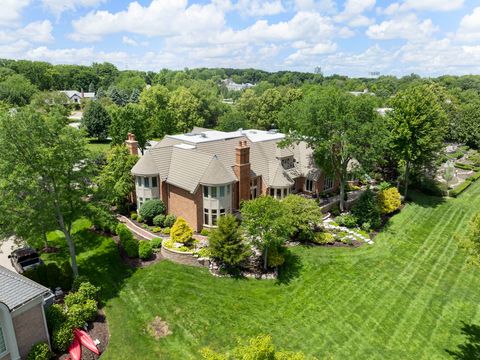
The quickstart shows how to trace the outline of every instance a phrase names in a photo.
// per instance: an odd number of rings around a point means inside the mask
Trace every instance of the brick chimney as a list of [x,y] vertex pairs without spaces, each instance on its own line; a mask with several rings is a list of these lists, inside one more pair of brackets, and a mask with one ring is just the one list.
[[234,172],[238,179],[238,190],[237,199],[236,203],[238,208],[241,201],[250,199],[250,176],[251,168],[249,158],[250,152],[250,148],[248,145],[246,140],[241,140],[236,148],[236,159],[234,167]]
[[129,153],[132,155],[138,155],[138,141],[136,141],[135,135],[131,133],[128,133],[128,136],[126,142],[125,142],[129,150]]

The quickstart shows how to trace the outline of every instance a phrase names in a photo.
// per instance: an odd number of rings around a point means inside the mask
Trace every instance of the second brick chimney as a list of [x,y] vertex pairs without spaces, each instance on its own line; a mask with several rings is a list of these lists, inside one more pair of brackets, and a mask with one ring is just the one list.
[[126,142],[125,142],[129,150],[129,153],[132,155],[138,155],[138,141],[136,141],[135,135],[131,133],[128,133]]
[[234,167],[234,172],[238,179],[238,192],[236,198],[236,204],[238,208],[241,201],[250,199],[250,180],[251,168],[249,159],[250,153],[250,148],[246,140],[241,140],[236,148],[236,159]]

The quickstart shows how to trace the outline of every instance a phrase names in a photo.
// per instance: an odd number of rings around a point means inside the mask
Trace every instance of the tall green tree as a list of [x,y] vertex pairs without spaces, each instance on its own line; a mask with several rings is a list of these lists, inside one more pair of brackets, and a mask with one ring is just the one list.
[[111,117],[107,111],[99,101],[89,101],[86,106],[84,111],[82,120],[82,124],[85,129],[90,137],[95,137],[100,140],[104,140],[107,138],[109,131],[109,127],[111,123]]
[[191,131],[194,126],[204,126],[204,120],[201,116],[201,103],[186,87],[180,87],[172,93],[169,102],[168,107],[175,119],[177,130],[182,133]]
[[407,198],[409,180],[412,168],[419,168],[430,166],[438,157],[442,149],[447,125],[446,116],[437,96],[435,94],[430,85],[418,85],[410,87],[405,90],[398,93],[392,101],[393,111],[387,112],[387,119],[389,134],[389,143],[391,147],[392,153],[396,154],[399,166],[404,167],[404,197]]
[[336,88],[314,88],[301,100],[293,103],[285,108],[280,115],[280,128],[288,133],[287,142],[305,141],[314,150],[314,159],[317,165],[329,174],[339,180],[340,192],[340,210],[345,211],[345,188],[348,177],[348,164],[355,159],[366,169],[370,168],[381,156],[385,143],[385,127],[375,109],[375,101],[369,95],[355,96]]
[[123,107],[110,107],[109,111],[112,118],[112,122],[110,128],[110,137],[111,135],[113,145],[120,145],[124,143],[127,138],[128,133],[133,133],[138,141],[139,148],[143,151],[146,148],[149,132],[147,119],[142,107],[138,104],[130,103]]
[[239,225],[237,219],[231,213],[221,217],[218,220],[218,227],[212,231],[209,237],[209,241],[211,252],[211,256],[229,268],[234,268],[243,262],[249,256],[249,250],[243,239],[239,229]]
[[32,85],[30,81],[22,75],[16,74],[6,78],[4,81],[0,82],[0,100],[3,100],[13,105],[22,106],[28,104],[31,98],[38,90],[36,86]]
[[[7,229],[15,234],[33,233],[34,231],[51,230],[53,225],[64,234],[68,246],[74,275],[78,275],[74,240],[71,233],[73,222],[85,213],[86,206],[85,197],[90,193],[89,182],[92,167],[90,161],[85,139],[78,130],[66,125],[64,118],[55,114],[44,115],[26,107],[15,114],[1,114],[0,119],[0,195],[2,199],[0,207],[0,228]],[[25,214],[28,220],[17,222],[19,214]]]
[[262,196],[252,200],[244,202],[241,207],[242,221],[242,227],[248,239],[262,252],[263,260],[263,266],[266,271],[267,268],[268,251],[273,246],[278,246],[284,243],[292,232],[292,226],[287,216],[286,208],[277,200],[269,196]]
[[160,138],[168,134],[174,134],[176,131],[176,120],[169,106],[170,94],[169,90],[165,86],[155,85],[147,89],[143,90],[140,96],[140,105],[142,106],[149,125],[150,133],[152,136]]
[[98,187],[98,191],[102,198],[113,205],[122,207],[129,199],[130,194],[134,191],[135,187],[133,177],[130,171],[137,161],[138,160],[138,156],[131,155],[125,145],[112,146],[107,155],[106,164],[102,169],[96,181]]

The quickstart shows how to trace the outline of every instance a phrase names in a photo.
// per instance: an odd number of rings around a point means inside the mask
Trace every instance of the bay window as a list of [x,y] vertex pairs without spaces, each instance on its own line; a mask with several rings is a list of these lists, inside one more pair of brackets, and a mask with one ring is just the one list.
[[203,220],[204,226],[211,227],[217,226],[218,217],[224,215],[231,212],[232,205],[231,188],[231,184],[224,184],[226,185],[212,186],[203,185],[203,201],[204,207],[203,212],[204,218]]

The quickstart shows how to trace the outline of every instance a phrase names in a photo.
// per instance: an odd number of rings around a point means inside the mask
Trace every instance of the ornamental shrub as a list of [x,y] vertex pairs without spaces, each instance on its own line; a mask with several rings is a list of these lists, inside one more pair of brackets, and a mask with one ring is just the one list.
[[88,299],[81,304],[75,304],[68,308],[67,314],[68,318],[68,322],[72,328],[82,328],[86,322],[95,320],[97,316],[98,312],[98,307],[96,301]]
[[267,261],[268,267],[272,268],[276,268],[282,265],[285,261],[285,248],[284,248],[280,246],[272,246],[268,249],[267,256]]
[[98,298],[98,294],[100,290],[100,288],[91,284],[89,281],[81,283],[78,289],[78,293],[85,299],[83,300],[97,300]]
[[193,234],[193,230],[188,225],[184,218],[179,217],[175,222],[170,232],[171,239],[175,242],[185,244],[186,246],[191,245],[193,238],[192,239]]
[[137,220],[138,216],[139,215],[135,212],[132,212],[130,217],[131,217],[132,220]]
[[335,218],[335,220],[340,226],[344,226],[349,228],[353,228],[357,226],[358,220],[359,219],[355,216],[351,214],[345,214]]
[[78,291],[79,288],[81,284],[85,282],[89,282],[89,278],[84,275],[79,275],[73,280],[72,289],[70,290],[74,291]]
[[161,227],[165,226],[164,224],[166,216],[163,214],[162,214],[155,216],[153,219],[153,225],[158,226],[156,227]]
[[68,309],[69,308],[75,305],[81,304],[86,300],[83,295],[78,292],[71,292],[65,296],[64,301],[64,302]]
[[203,228],[200,233],[202,236],[208,236],[210,235],[210,231],[207,229]]
[[313,240],[314,234],[313,227],[321,222],[323,217],[320,208],[314,200],[304,198],[300,196],[291,194],[282,200],[281,204],[285,209],[285,210],[288,215],[288,219],[292,228],[291,230],[290,237],[300,241],[308,242]]
[[171,229],[170,227],[166,227],[162,230],[162,234],[166,235],[170,235]]
[[162,200],[154,199],[150,199],[152,200],[147,200],[141,207],[139,213],[139,214],[144,221],[150,224],[151,224],[154,218],[158,215],[164,214],[164,213],[166,209],[165,205]]
[[42,342],[34,345],[30,350],[27,356],[27,360],[46,360],[50,359],[54,356],[53,355],[49,348],[48,344],[44,342]]
[[232,214],[228,214],[218,219],[218,228],[212,230],[209,238],[211,257],[223,264],[229,267],[234,267],[240,264],[248,257],[249,253],[248,248],[244,242],[241,235],[237,219]]
[[51,337],[52,343],[53,348],[57,350],[58,352],[62,352],[66,351],[73,340],[74,336],[73,334],[72,327],[68,321],[63,323],[60,327],[52,331]]
[[138,254],[139,258],[143,260],[147,260],[151,258],[153,254],[153,251],[152,246],[149,241],[143,240],[139,242]]
[[333,234],[326,232],[320,232],[316,233],[313,239],[313,242],[319,244],[331,244],[335,242],[335,238]]
[[160,227],[154,227],[152,230],[153,233],[158,233],[162,231],[162,228]]
[[151,240],[150,243],[153,249],[157,249],[161,248],[162,240],[164,239],[160,238],[155,238]]
[[139,215],[138,214],[136,221],[137,219],[137,222],[141,223],[143,220],[143,218]]
[[117,227],[117,232],[119,236],[120,242],[120,244],[124,250],[128,257],[133,258],[138,256],[138,241],[134,239],[132,234],[130,230],[123,224],[119,224]]
[[175,215],[171,214],[167,214],[169,215],[166,215],[163,226],[170,228],[173,226],[176,220],[176,219]]
[[458,196],[472,184],[472,182],[468,180],[465,180],[464,182],[455,188],[451,190],[450,189],[449,195],[452,197],[456,197]]
[[380,210],[382,214],[389,214],[395,211],[400,208],[401,202],[401,197],[396,187],[390,187],[390,188],[380,191],[378,195],[378,199]]
[[373,229],[378,228],[381,224],[381,213],[376,194],[370,189],[367,189],[359,198],[355,204],[352,209],[352,213],[357,219],[357,224],[362,224],[368,221]]

